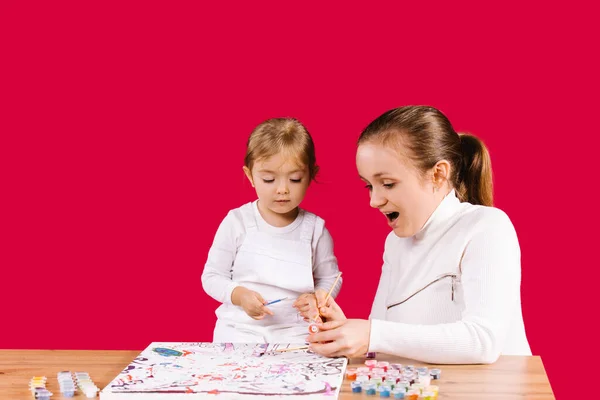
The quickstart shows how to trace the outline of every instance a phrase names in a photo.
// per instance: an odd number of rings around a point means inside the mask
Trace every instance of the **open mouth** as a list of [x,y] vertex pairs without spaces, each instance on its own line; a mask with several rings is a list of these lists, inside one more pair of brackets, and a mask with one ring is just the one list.
[[398,212],[390,212],[385,214],[389,222],[393,222],[394,221],[398,218],[399,214]]

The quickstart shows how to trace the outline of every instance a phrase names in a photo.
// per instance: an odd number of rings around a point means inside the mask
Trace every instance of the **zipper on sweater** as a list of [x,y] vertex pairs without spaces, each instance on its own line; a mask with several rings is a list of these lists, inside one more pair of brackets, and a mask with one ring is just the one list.
[[444,274],[438,277],[434,280],[421,288],[400,302],[392,304],[386,307],[388,310],[393,307],[400,305],[404,303],[413,297],[433,284],[445,278],[452,277],[451,286],[451,301],[454,301],[455,282],[457,278],[457,274],[453,273],[447,273],[449,274]]

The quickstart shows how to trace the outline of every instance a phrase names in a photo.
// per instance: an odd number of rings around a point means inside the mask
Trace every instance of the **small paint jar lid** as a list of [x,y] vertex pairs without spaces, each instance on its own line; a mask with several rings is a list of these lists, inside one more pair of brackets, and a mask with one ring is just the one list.
[[434,369],[432,369],[429,371],[432,378],[435,379],[440,379],[441,375],[441,370],[436,368]]

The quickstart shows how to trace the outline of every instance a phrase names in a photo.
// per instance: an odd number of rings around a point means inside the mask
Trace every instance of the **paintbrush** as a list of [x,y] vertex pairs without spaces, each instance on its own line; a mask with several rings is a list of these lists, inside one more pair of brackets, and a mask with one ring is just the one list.
[[[327,301],[331,295],[332,292],[336,286],[340,278],[341,278],[342,272],[340,272],[337,277],[330,289],[325,299],[324,304],[325,306],[327,303]],[[321,315],[319,310],[319,315],[315,316],[312,320],[316,323],[318,323],[317,318]]]
[[287,300],[287,297],[285,297],[283,298],[271,301],[266,303],[265,306],[266,306],[277,303],[282,301]]
[[341,278],[342,272],[340,272],[337,277],[334,283],[330,289],[325,299],[324,304],[325,306],[327,303],[327,301],[331,295],[332,292],[336,286],[340,278]]

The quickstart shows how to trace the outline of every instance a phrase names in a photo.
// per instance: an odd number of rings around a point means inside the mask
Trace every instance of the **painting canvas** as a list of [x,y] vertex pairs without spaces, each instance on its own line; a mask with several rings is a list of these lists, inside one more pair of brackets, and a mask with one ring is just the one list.
[[113,380],[100,393],[100,400],[202,399],[207,398],[215,400],[269,398],[336,399],[339,393],[347,363],[347,358],[328,358],[304,350],[282,351],[299,345],[290,344],[180,343],[154,342],[143,351]]

